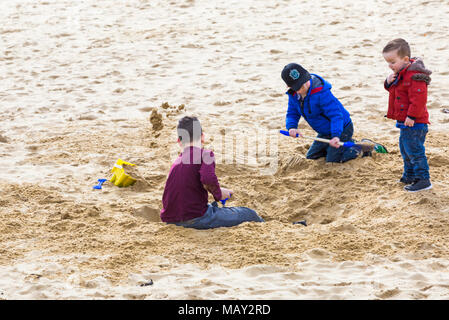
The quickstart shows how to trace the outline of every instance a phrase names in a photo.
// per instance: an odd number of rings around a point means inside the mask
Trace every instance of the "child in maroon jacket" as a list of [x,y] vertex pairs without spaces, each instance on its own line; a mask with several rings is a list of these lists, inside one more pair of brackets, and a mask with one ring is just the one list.
[[[181,155],[176,159],[171,168],[166,183],[162,200],[163,208],[160,215],[162,222],[173,223],[179,226],[201,229],[205,229],[221,227],[231,227],[247,221],[261,222],[265,221],[253,210],[245,207],[218,207],[217,201],[230,198],[233,191],[220,187],[215,171],[215,160],[213,151],[203,149],[204,137],[199,120],[195,117],[184,117],[179,120],[177,129],[178,135],[178,142],[183,149]],[[212,204],[208,204],[208,191],[212,194],[215,200]]]
[[418,58],[410,58],[411,56],[409,44],[403,39],[396,39],[389,42],[383,50],[383,56],[394,73],[388,76],[384,84],[385,89],[389,92],[389,101],[387,117],[397,121],[396,127],[400,128],[400,132],[399,145],[404,164],[404,170],[400,182],[407,185],[403,188],[407,191],[412,192],[431,189],[432,185],[430,181],[429,168],[425,152],[424,142],[428,131],[429,117],[426,105],[427,101],[427,87],[431,80],[429,76],[432,72],[424,67],[424,63]]

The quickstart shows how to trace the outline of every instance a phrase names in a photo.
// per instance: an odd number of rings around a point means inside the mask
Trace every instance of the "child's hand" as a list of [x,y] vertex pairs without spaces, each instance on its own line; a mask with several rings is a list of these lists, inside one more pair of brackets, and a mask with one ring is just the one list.
[[302,135],[299,129],[297,129],[291,128],[293,129],[289,129],[289,135],[292,137],[296,137],[297,133],[299,136],[300,137],[302,137]]
[[229,189],[223,188],[221,188],[222,197],[221,200],[226,200],[224,199],[230,198],[233,193],[233,191]]
[[332,138],[329,142],[329,145],[335,148],[339,148],[341,145],[339,144],[340,140],[338,137],[336,137]]
[[392,73],[394,74],[390,74],[387,78],[387,83],[390,84],[395,81],[398,75],[397,73]]
[[409,127],[413,127],[415,122],[414,120],[413,120],[408,117],[407,117],[404,122],[404,125]]

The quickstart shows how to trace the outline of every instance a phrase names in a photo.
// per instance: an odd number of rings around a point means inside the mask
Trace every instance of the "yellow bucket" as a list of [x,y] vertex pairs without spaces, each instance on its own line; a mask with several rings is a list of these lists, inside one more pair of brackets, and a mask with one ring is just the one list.
[[126,174],[123,165],[135,166],[135,164],[129,163],[124,161],[120,159],[118,159],[111,171],[113,174],[112,179],[111,177],[110,182],[119,187],[126,187],[131,185],[135,183],[136,179],[132,178],[130,175]]

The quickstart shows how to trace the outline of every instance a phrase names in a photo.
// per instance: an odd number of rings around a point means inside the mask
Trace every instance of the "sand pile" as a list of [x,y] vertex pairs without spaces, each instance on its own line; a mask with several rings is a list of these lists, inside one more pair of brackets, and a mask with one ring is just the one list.
[[[13,299],[27,298],[224,299],[228,298],[295,299],[308,298],[429,299],[448,298],[449,224],[449,152],[447,128],[449,121],[446,65],[441,56],[449,51],[443,40],[448,30],[446,5],[438,2],[419,2],[411,8],[405,1],[396,8],[408,7],[399,20],[389,4],[378,1],[362,6],[350,1],[310,3],[261,4],[256,1],[237,1],[220,6],[208,1],[189,1],[176,7],[166,2],[129,1],[125,4],[109,0],[96,4],[49,1],[25,7],[20,0],[0,11],[4,24],[0,32],[6,45],[0,73],[6,89],[0,93],[1,108],[0,159],[0,298]],[[267,222],[262,224],[246,223],[236,227],[211,230],[191,230],[161,223],[158,216],[166,176],[178,152],[176,122],[183,115],[199,115],[207,141],[205,147],[214,150],[220,184],[236,192],[226,205],[253,207]],[[311,141],[288,138],[277,133],[283,128],[286,105],[285,87],[279,75],[283,65],[292,61],[300,62],[333,83],[333,92],[349,110],[355,123],[355,139],[369,138],[385,145],[390,152],[341,164],[326,164],[323,159],[311,161],[304,158]],[[418,194],[405,193],[398,182],[403,164],[398,147],[398,129],[384,117],[387,97],[381,84],[389,71],[380,54],[384,43],[398,34],[409,40],[433,72],[429,95],[430,128],[426,147],[434,189]],[[133,186],[120,189],[107,181],[99,191],[92,188],[100,178],[110,179],[112,166],[119,158],[137,165],[125,169],[138,180]],[[306,29],[300,42],[290,40],[298,29],[298,12]],[[422,33],[410,30],[409,24],[414,21],[425,21]],[[299,126],[309,135],[313,134],[302,121]],[[292,223],[306,219],[308,226]],[[140,287],[152,278],[153,286]]]
[[155,110],[153,110],[150,117],[150,121],[152,125],[152,127],[154,131],[158,131],[162,129],[163,127],[162,120],[162,116]]

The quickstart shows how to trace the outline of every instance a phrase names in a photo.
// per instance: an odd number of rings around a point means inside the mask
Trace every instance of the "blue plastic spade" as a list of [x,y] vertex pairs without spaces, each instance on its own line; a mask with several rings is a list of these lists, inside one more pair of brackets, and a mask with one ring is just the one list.
[[[227,199],[221,200],[220,201],[222,204],[224,208],[226,202],[229,198],[225,198]],[[232,196],[232,194],[230,194],[230,198]]]
[[[302,136],[305,138],[306,138],[322,142],[327,143],[331,142],[330,141],[329,139],[326,139],[315,137]],[[353,142],[350,141],[346,142],[339,142],[339,143],[341,146],[349,148],[354,146],[357,145]],[[280,133],[287,136],[290,136],[289,132],[284,130],[280,130]],[[300,134],[296,134],[296,137],[300,136],[298,135]]]
[[[377,153],[388,153],[386,147],[380,144],[368,139],[362,139],[361,142],[363,143],[356,143],[351,141],[345,142],[339,142],[340,145],[347,148],[355,147],[356,148],[360,148],[364,152],[370,152],[374,150]],[[328,139],[326,139],[315,137],[302,136],[302,137],[326,143],[328,143],[331,141]],[[280,130],[280,133],[287,136],[290,136],[288,131],[282,130]],[[300,136],[296,133],[296,137]]]
[[102,189],[102,186],[105,181],[107,181],[107,179],[98,179],[98,183],[99,181],[98,185],[93,186],[93,189]]

